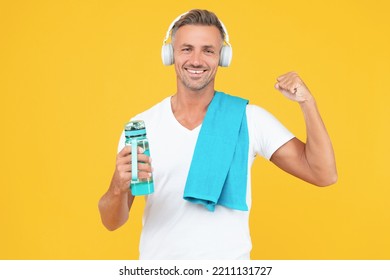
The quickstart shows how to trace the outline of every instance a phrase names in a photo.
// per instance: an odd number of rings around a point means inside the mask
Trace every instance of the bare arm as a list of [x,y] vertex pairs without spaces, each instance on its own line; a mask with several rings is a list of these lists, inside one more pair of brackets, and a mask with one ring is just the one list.
[[288,98],[299,103],[303,113],[306,126],[307,137],[306,144],[295,138],[288,142],[277,150],[271,158],[271,161],[279,167],[289,173],[310,183],[320,186],[325,186],[333,184],[337,181],[337,171],[332,143],[322,120],[315,101],[309,90],[300,78],[295,72],[290,72],[278,78],[278,82],[275,86],[280,92]]
[[[126,146],[118,153],[116,161],[116,168],[111,181],[109,188],[100,200],[98,205],[102,222],[107,229],[114,230],[120,227],[128,220],[129,214],[134,198],[129,189],[131,178],[131,146]],[[139,178],[145,178],[150,177],[151,169],[150,164],[138,163],[138,168],[139,172],[138,174]],[[139,147],[138,152],[138,161],[150,163],[150,158],[142,153],[143,152]]]

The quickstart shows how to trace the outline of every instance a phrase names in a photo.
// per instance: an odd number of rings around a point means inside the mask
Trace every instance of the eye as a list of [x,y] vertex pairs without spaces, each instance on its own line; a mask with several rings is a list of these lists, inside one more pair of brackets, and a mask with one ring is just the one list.
[[182,48],[182,50],[181,51],[185,53],[187,53],[191,51],[191,49],[187,47],[186,48]]
[[213,49],[205,49],[205,53],[207,54],[211,54],[210,55],[215,53]]

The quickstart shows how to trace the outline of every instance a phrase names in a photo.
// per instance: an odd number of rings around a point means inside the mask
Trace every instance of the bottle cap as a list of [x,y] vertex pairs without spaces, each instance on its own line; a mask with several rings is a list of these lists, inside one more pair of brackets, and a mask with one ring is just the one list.
[[145,123],[141,120],[134,120],[127,123],[126,124],[124,128],[125,132],[125,136],[135,136],[146,135]]

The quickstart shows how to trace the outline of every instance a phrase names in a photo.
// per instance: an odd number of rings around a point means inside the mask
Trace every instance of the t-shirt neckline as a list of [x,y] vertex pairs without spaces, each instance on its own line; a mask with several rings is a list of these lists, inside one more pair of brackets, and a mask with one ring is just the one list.
[[169,114],[172,120],[176,126],[180,127],[180,128],[188,133],[198,133],[202,125],[202,123],[193,129],[192,130],[187,128],[180,123],[176,118],[174,115],[171,104],[171,98],[174,96],[170,96],[166,98],[165,103],[167,104],[165,104],[167,108],[166,108],[169,112]]

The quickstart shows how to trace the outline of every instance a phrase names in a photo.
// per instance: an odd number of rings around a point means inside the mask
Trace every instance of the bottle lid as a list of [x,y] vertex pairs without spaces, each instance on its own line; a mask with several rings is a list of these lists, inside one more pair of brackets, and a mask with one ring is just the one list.
[[145,123],[141,120],[134,120],[127,123],[126,124],[124,128],[125,132],[125,136],[133,136],[146,135]]

